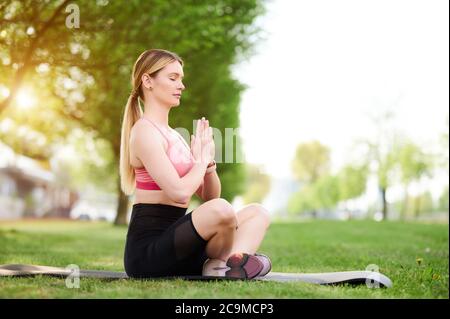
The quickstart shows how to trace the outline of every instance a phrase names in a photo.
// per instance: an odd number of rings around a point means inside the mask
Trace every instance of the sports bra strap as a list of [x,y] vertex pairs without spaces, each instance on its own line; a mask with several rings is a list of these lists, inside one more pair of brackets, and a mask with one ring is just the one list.
[[155,126],[166,139],[168,143],[169,147],[171,145],[170,140],[166,134],[161,130],[161,128],[152,121],[150,119],[143,117],[140,118],[147,120],[148,121]]

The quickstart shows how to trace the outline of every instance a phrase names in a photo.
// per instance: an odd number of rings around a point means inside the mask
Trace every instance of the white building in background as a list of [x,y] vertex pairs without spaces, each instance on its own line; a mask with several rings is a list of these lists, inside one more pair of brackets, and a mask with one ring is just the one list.
[[271,187],[269,193],[265,198],[262,203],[274,217],[274,215],[284,218],[287,217],[287,207],[288,201],[292,194],[299,190],[300,185],[297,181],[292,178],[288,178],[284,177],[280,178],[271,176]]
[[70,212],[72,205],[78,200],[78,194],[72,191],[68,188],[57,184],[54,176],[52,172],[44,168],[36,161],[23,155],[15,154],[11,148],[0,142],[0,219],[14,219],[24,217],[41,217],[45,215],[55,217],[69,217]]
[[[88,186],[79,193],[79,199],[70,212],[70,218],[84,220],[102,220],[112,222],[115,220],[117,209],[117,205],[118,197],[116,193],[100,193],[93,187]],[[128,203],[130,204],[132,200]]]

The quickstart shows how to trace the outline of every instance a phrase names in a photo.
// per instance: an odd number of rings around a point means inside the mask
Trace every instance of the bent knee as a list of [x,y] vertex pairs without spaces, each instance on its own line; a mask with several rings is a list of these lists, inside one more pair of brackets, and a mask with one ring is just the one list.
[[226,200],[222,198],[219,198],[211,200],[214,213],[217,217],[218,222],[223,225],[234,225],[237,223],[236,216],[233,206]]
[[259,203],[253,203],[249,205],[255,212],[255,216],[264,220],[266,227],[269,227],[271,223],[271,217],[269,212],[264,206]]

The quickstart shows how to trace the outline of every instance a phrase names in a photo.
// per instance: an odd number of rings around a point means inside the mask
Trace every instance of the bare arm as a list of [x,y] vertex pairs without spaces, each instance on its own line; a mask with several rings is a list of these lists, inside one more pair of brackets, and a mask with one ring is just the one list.
[[203,176],[205,175],[207,163],[196,162],[187,174],[180,178],[176,170],[167,155],[162,140],[156,135],[160,133],[146,125],[137,125],[135,135],[133,133],[130,142],[134,143],[136,156],[140,159],[147,171],[159,186],[167,195],[170,198],[176,202],[185,204],[192,195],[199,187],[203,181]]

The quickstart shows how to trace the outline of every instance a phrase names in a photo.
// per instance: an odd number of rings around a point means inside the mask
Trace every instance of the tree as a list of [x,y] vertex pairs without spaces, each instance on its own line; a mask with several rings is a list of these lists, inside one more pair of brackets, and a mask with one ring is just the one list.
[[341,197],[338,199],[344,201],[361,196],[365,192],[367,183],[368,169],[367,164],[360,165],[347,165],[342,168],[338,174],[339,193]]
[[448,185],[447,185],[442,192],[439,198],[439,210],[442,211],[449,211],[449,189]]
[[339,180],[338,176],[334,175],[326,175],[319,178],[313,185],[313,195],[315,198],[314,202],[317,203],[316,209],[331,209],[335,207],[339,201],[341,194],[340,195],[341,190],[339,186]]
[[[0,80],[3,84],[7,78],[10,79],[9,84],[9,94],[4,100],[0,102],[0,114],[8,107],[15,97],[28,72],[40,64],[40,60],[48,53],[45,48],[52,45],[62,47],[70,41],[71,37],[55,37],[60,34],[59,30],[64,27],[62,23],[66,18],[62,13],[70,0],[40,2],[29,0],[26,1],[5,1],[0,6],[0,13],[3,17],[0,21],[2,32],[0,54],[6,58],[7,63],[0,64]],[[67,57],[67,52],[55,50],[51,53],[54,58],[60,59],[63,57],[57,52],[64,52],[63,55]],[[68,35],[67,31],[64,35]]]
[[383,219],[387,219],[388,213],[388,205],[386,195],[388,188],[392,185],[396,171],[396,154],[398,146],[398,141],[399,137],[397,132],[393,129],[394,112],[388,110],[369,116],[376,129],[376,134],[371,138],[361,140],[356,143],[366,147],[366,160],[367,166],[374,169],[378,180],[378,186],[381,196]]
[[312,142],[301,144],[297,147],[294,159],[292,163],[292,169],[296,178],[301,182],[311,184],[318,180],[321,176],[328,175],[330,163],[330,149],[317,141],[312,141]]
[[[405,193],[404,203],[401,214],[403,217],[407,213],[408,205],[408,186],[411,182],[420,180],[424,175],[430,176],[433,168],[432,158],[428,155],[418,146],[410,141],[408,141],[399,148],[397,155],[401,173],[401,180],[404,185]],[[416,213],[416,218],[421,209],[419,209],[421,196],[416,196],[416,206],[414,210]]]
[[298,192],[293,194],[288,204],[288,212],[303,211],[311,211],[315,218],[317,214],[317,209],[321,207],[321,203],[317,194],[317,188],[313,185],[321,178],[328,175],[330,167],[330,149],[317,141],[311,141],[311,142],[298,145],[292,164],[292,169],[296,178],[303,186]]
[[415,215],[416,219],[420,214],[424,214],[431,213],[434,211],[434,204],[431,192],[427,191],[423,193],[416,197]]
[[[259,29],[251,24],[255,18],[264,12],[261,2],[256,0],[235,1],[227,0],[215,5],[207,1],[149,1],[109,2],[79,1],[82,25],[76,30],[68,29],[65,25],[66,14],[61,14],[68,1],[38,3],[30,1],[10,1],[0,6],[0,12],[8,12],[0,24],[7,24],[6,37],[0,38],[0,53],[11,62],[0,71],[2,83],[6,83],[5,79],[14,79],[9,84],[9,97],[1,102],[1,110],[5,110],[22,84],[36,77],[47,84],[48,92],[55,101],[54,113],[67,123],[72,123],[95,133],[97,138],[110,142],[113,155],[111,167],[116,167],[114,174],[118,174],[118,165],[120,154],[120,129],[124,106],[130,90],[129,79],[134,61],[141,52],[150,48],[166,48],[177,53],[185,60],[186,90],[182,106],[171,115],[171,126],[191,128],[193,119],[205,116],[209,118],[211,125],[219,129],[227,127],[239,127],[239,108],[240,94],[246,88],[231,76],[230,66],[251,53],[251,36],[258,34]],[[222,183],[222,196],[228,200],[243,191],[244,169],[242,164],[223,164],[219,162],[218,169]],[[129,198],[120,191],[119,180],[117,178],[118,206],[116,224],[125,224]],[[49,70],[44,75],[37,72],[43,66]],[[72,83],[67,88],[60,83]],[[22,30],[31,30],[29,35]]]
[[246,172],[247,176],[246,183],[246,190],[243,195],[243,202],[246,204],[254,202],[260,202],[263,200],[270,190],[271,185],[271,181],[270,176],[261,172],[261,168],[256,165],[248,164],[246,166]]

